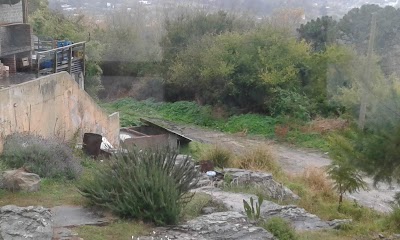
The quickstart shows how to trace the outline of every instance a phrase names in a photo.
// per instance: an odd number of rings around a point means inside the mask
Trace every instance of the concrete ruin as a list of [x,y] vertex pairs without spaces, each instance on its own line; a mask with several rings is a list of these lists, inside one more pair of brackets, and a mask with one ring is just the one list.
[[87,132],[100,134],[108,139],[108,140],[116,149],[119,145],[119,132],[120,126],[119,117],[119,113],[108,114],[82,89],[79,86],[69,74],[65,72],[58,73],[46,76],[20,84],[10,86],[6,88],[0,89],[0,152],[1,152],[5,137],[10,134],[16,132],[28,132],[47,137],[55,136],[66,141],[76,137],[82,139],[83,134]]
[[180,134],[161,125],[149,120],[144,119],[140,119],[144,125],[135,127],[121,128],[120,133],[120,137],[121,145],[126,148],[133,147],[137,147],[141,149],[156,148],[168,148],[175,149],[179,147],[183,147],[192,141],[191,139]]

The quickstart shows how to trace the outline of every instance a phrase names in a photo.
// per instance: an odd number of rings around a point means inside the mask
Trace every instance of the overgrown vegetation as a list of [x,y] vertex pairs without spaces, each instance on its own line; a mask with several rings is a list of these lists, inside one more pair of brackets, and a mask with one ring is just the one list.
[[[110,112],[120,111],[121,126],[133,126],[142,124],[139,119],[142,117],[146,118],[160,118],[181,123],[195,124],[199,126],[218,130],[229,133],[238,133],[241,135],[260,135],[265,137],[284,141],[304,147],[311,148],[316,148],[325,151],[329,150],[326,138],[331,131],[339,130],[343,127],[332,128],[327,131],[322,131],[318,129],[306,128],[310,125],[300,122],[290,123],[291,119],[280,117],[275,118],[259,114],[251,114],[231,115],[227,113],[227,118],[215,117],[214,110],[211,106],[201,106],[193,102],[186,102],[184,101],[171,103],[165,102],[155,102],[151,100],[141,101],[137,101],[133,99],[122,99],[109,103],[101,104]],[[276,130],[277,127],[287,124],[287,130],[285,134],[281,135]]]
[[266,229],[274,235],[277,239],[282,240],[295,240],[297,239],[296,234],[294,230],[290,225],[290,223],[289,223],[283,219],[278,217],[273,217],[269,219],[263,225],[265,229]]
[[197,172],[188,158],[183,159],[177,166],[175,164],[177,153],[171,150],[142,150],[132,149],[125,153],[121,153],[114,158],[110,163],[98,168],[94,171],[93,176],[79,184],[78,187],[82,195],[95,205],[106,207],[122,217],[139,219],[153,222],[159,225],[173,224],[178,222],[182,208],[192,196],[187,192],[196,184]]
[[74,157],[73,152],[66,145],[56,138],[46,139],[36,135],[24,133],[14,133],[6,137],[3,152],[0,157],[2,162],[11,168],[23,168],[30,172],[36,173],[43,178],[47,178],[71,180],[79,177],[81,173],[80,161]]

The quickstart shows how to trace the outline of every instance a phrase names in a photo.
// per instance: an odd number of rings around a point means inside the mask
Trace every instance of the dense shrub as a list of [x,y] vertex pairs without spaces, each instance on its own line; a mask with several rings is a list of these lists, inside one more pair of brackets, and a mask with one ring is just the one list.
[[295,91],[280,89],[280,87],[277,91],[277,97],[272,105],[271,110],[272,115],[276,116],[285,115],[299,119],[307,121],[311,119],[311,117],[314,112],[315,108],[308,97],[302,94]]
[[290,226],[290,224],[283,219],[278,217],[273,217],[268,220],[265,225],[265,228],[274,235],[277,239],[282,240],[293,240],[297,239],[294,229]]
[[118,154],[108,163],[96,169],[91,177],[79,183],[78,188],[83,196],[87,198],[95,205],[106,207],[122,217],[140,219],[153,222],[158,225],[173,224],[177,222],[182,208],[191,196],[188,192],[197,182],[197,171],[194,167],[188,157],[176,163],[177,153],[171,150],[140,150],[132,149],[127,152]]
[[15,133],[6,137],[3,152],[0,159],[8,166],[12,168],[19,168],[23,167],[29,171],[37,174],[41,177],[51,178],[74,179],[80,175],[81,171],[81,167],[77,159],[74,158],[73,153],[66,145],[57,139],[54,138],[46,139],[39,136],[26,133]]

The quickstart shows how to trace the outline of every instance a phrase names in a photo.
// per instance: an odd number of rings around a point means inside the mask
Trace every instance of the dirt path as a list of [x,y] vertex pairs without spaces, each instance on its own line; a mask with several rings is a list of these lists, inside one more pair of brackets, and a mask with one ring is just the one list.
[[[284,171],[290,174],[298,174],[303,172],[306,168],[313,167],[322,167],[327,165],[330,163],[330,159],[325,154],[310,150],[298,149],[288,146],[281,145],[265,139],[261,138],[242,136],[239,134],[227,134],[220,132],[195,127],[187,125],[183,125],[162,121],[161,124],[194,140],[199,142],[213,144],[220,144],[225,147],[230,149],[234,152],[239,153],[245,150],[259,145],[266,144],[273,145],[278,157],[279,163]],[[400,186],[398,185],[391,187],[385,184],[380,184],[374,189],[372,179],[366,177],[364,180],[369,184],[369,191],[361,191],[347,196],[348,198],[356,200],[360,204],[367,207],[370,207],[382,212],[387,212],[391,211],[390,202],[393,201],[393,197],[395,193],[400,191]]]

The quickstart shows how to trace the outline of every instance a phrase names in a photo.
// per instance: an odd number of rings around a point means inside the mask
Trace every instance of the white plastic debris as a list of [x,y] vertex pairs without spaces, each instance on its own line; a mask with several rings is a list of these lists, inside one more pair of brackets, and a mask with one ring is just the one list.
[[102,137],[102,142],[100,148],[102,150],[108,150],[113,149],[113,147],[109,141],[104,137]]
[[212,177],[216,176],[216,172],[214,171],[207,171],[206,174],[208,177]]

